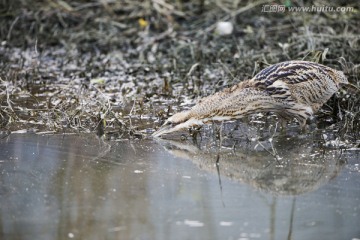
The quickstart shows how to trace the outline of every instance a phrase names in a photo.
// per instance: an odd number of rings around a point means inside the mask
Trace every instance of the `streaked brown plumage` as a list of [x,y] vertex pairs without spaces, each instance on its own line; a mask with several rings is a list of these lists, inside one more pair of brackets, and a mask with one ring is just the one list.
[[195,126],[200,126],[209,121],[219,121],[237,119],[250,114],[261,112],[274,112],[280,117],[286,120],[296,118],[302,127],[306,124],[306,120],[319,110],[326,101],[343,85],[349,83],[346,77],[342,72],[317,63],[304,61],[287,61],[270,66],[264,69],[251,79],[241,82],[238,84],[202,99],[194,106],[190,110],[177,113],[170,117],[160,129],[153,134],[153,136],[160,136],[164,134]]

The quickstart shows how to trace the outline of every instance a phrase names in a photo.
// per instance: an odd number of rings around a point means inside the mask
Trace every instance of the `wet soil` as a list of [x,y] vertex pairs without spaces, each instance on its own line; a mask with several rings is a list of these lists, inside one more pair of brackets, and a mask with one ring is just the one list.
[[[109,138],[143,138],[158,128],[165,119],[175,112],[190,107],[201,97],[208,95],[242,80],[250,78],[265,66],[287,60],[300,59],[320,62],[328,66],[344,71],[352,84],[359,86],[359,24],[360,18],[358,1],[346,2],[355,10],[348,12],[262,12],[262,7],[269,3],[265,1],[236,3],[231,1],[146,1],[142,3],[135,1],[90,2],[84,1],[60,1],[28,3],[20,0],[10,1],[1,1],[0,32],[0,126],[3,133],[10,133],[15,131],[56,133],[63,132],[96,132],[100,136],[105,135]],[[357,146],[359,137],[359,119],[360,93],[344,88],[329,101],[317,116],[320,125],[325,123],[338,130],[340,138]],[[230,21],[235,28],[230,35],[219,35],[215,30],[218,21]],[[287,1],[286,6],[303,6],[297,2]],[[335,6],[344,6],[342,1],[330,3]],[[318,5],[317,0],[304,5]]]

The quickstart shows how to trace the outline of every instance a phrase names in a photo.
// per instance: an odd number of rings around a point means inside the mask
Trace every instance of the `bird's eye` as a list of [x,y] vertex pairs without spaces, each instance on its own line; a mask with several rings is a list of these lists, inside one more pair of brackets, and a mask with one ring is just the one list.
[[169,126],[173,126],[175,124],[173,122],[169,121],[167,122],[163,125]]

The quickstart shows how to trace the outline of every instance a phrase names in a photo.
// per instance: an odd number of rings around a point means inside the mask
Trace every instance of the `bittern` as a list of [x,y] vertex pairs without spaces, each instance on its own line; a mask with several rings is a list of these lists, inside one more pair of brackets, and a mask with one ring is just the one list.
[[199,127],[209,122],[239,119],[247,115],[262,112],[273,112],[281,119],[286,121],[296,118],[302,128],[306,125],[306,120],[319,110],[339,88],[348,83],[347,79],[343,72],[331,68],[317,63],[305,61],[288,61],[272,65],[262,70],[251,79],[243,81],[231,87],[202,99],[194,106],[189,110],[177,113],[167,119],[161,128],[152,134],[155,138],[165,134],[192,127]]

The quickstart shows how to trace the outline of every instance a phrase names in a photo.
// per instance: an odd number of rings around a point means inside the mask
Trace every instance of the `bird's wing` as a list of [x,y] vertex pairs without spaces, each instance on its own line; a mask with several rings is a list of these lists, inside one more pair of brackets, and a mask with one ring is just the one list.
[[320,88],[321,82],[325,78],[331,73],[332,69],[322,65],[316,63],[303,61],[289,61],[277,64],[276,64],[264,69],[251,79],[253,86],[266,92],[278,100],[286,100],[290,102],[294,100],[291,96],[291,89],[297,88],[301,86],[301,88],[306,85],[311,85]]
[[253,81],[259,86],[264,86],[266,87],[272,85],[276,81],[280,80],[288,84],[297,84],[306,82],[310,81],[319,80],[319,75],[325,76],[331,74],[334,70],[330,68],[313,62],[301,61],[289,61],[287,62],[279,63],[264,69],[254,76]]

